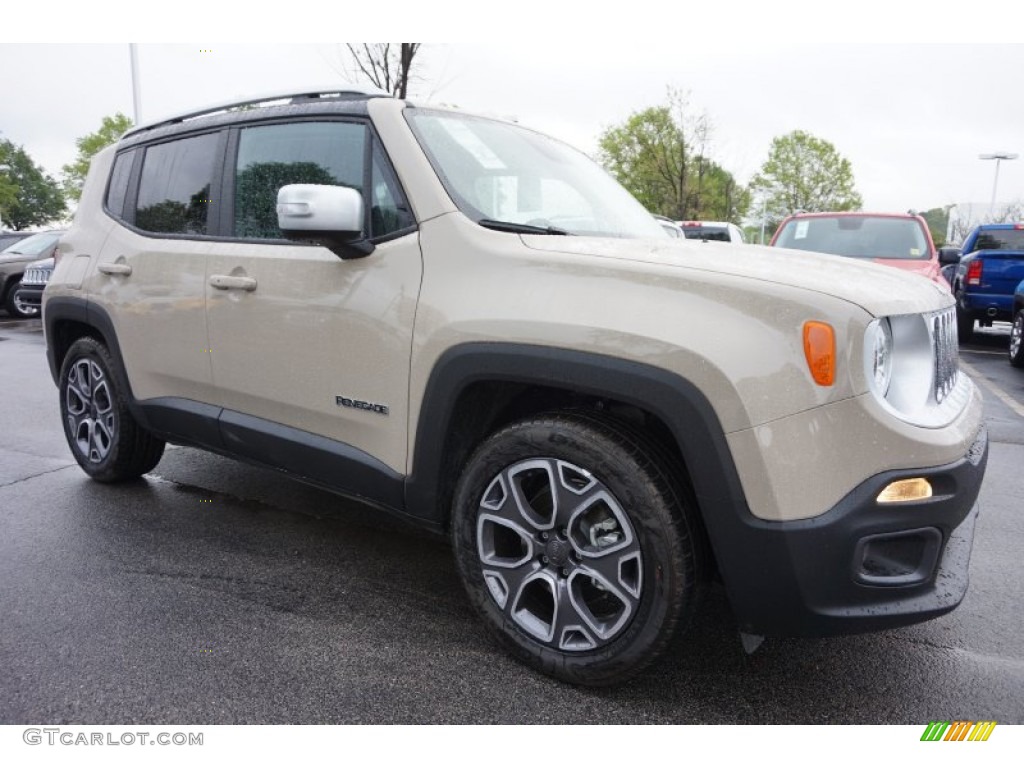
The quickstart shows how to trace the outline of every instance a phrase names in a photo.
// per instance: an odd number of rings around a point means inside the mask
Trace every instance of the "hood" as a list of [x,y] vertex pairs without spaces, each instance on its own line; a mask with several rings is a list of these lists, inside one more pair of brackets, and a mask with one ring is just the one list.
[[921,280],[919,276],[873,263],[857,261],[844,257],[767,246],[708,241],[629,239],[610,239],[568,236],[521,235],[524,244],[534,250],[662,265],[668,272],[687,271],[696,273],[720,274],[791,286],[827,295],[856,304],[874,316],[907,314],[933,311],[954,304],[951,294],[933,282]]
[[909,273],[921,275],[933,280],[937,279],[940,273],[940,268],[937,262],[933,260],[918,260],[876,258],[872,260],[874,263],[902,270]]

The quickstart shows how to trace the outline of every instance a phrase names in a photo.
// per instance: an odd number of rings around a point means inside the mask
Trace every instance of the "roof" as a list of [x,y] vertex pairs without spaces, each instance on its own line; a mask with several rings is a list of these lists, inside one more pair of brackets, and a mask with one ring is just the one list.
[[372,98],[391,98],[389,94],[379,90],[345,86],[345,88],[321,88],[285,93],[271,93],[228,102],[222,102],[198,109],[173,115],[132,128],[123,135],[120,146],[131,146],[153,138],[250,121],[255,117],[268,119],[308,114],[346,114],[367,115],[366,102]]
[[785,218],[788,218],[860,217],[885,218],[894,218],[913,219],[920,218],[919,214],[907,212],[905,213],[883,212],[855,211],[842,211],[840,212],[803,212],[791,214]]

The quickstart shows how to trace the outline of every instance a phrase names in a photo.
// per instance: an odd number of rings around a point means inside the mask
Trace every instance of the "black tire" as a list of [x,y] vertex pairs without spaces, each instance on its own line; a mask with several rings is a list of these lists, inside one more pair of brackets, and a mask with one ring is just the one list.
[[957,307],[956,312],[958,339],[961,342],[968,341],[973,337],[975,320],[973,316],[969,313],[964,311]]
[[617,684],[635,675],[666,649],[676,632],[689,623],[697,603],[704,571],[702,541],[690,515],[698,514],[672,481],[657,447],[631,428],[578,413],[546,414],[508,426],[484,441],[468,462],[457,484],[452,513],[452,540],[460,575],[471,602],[488,628],[514,656],[545,673],[573,683],[595,686]]
[[103,482],[117,482],[136,478],[154,468],[161,458],[165,444],[147,432],[135,421],[128,408],[127,389],[106,346],[93,338],[85,337],[73,343],[64,358],[59,378],[60,408],[66,438],[72,453],[82,469],[94,479]]
[[39,317],[39,310],[29,311],[22,311],[15,300],[17,292],[20,286],[20,281],[11,284],[4,298],[3,306],[10,317],[18,319],[25,319]]
[[1008,357],[1011,365],[1018,368],[1024,368],[1024,309],[1017,311],[1014,318],[1010,337]]

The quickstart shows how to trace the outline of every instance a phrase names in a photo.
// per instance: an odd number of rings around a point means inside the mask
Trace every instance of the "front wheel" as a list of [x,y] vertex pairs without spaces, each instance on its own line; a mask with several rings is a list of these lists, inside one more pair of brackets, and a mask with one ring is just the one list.
[[104,482],[114,482],[138,477],[154,468],[162,456],[164,443],[148,433],[135,421],[128,407],[127,393],[114,374],[115,364],[107,348],[95,339],[84,337],[73,343],[64,358],[59,381],[61,414],[65,433],[71,452],[82,469],[94,479]]
[[1009,349],[1009,362],[1015,367],[1021,368],[1024,367],[1024,309],[1017,312],[1014,318],[1010,336]]
[[470,459],[456,487],[452,523],[453,544],[462,580],[472,603],[488,627],[512,654],[539,670],[567,681],[590,685],[612,685],[633,676],[660,654],[694,610],[700,570],[690,514],[653,447],[628,428],[581,414],[550,414],[509,426],[486,440]]
[[19,296],[20,282],[10,288],[4,300],[4,307],[11,318],[24,319],[36,317],[39,315],[39,308],[35,306],[26,304],[20,300]]

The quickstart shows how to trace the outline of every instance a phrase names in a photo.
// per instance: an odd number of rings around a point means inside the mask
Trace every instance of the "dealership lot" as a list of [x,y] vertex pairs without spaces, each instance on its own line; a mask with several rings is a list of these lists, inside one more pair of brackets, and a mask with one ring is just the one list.
[[39,321],[15,322],[0,316],[0,428],[0,669],[0,723],[922,723],[941,718],[1024,723],[1024,571],[1020,556],[1024,525],[1019,512],[1024,486],[1024,375],[1005,361],[1006,328],[979,333],[961,357],[984,391],[991,446],[966,600],[956,612],[927,624],[873,635],[815,640],[770,640],[752,657],[743,654],[721,589],[709,592],[699,621],[664,660],[628,685],[606,690],[580,689],[543,677],[514,662],[489,641],[465,600],[447,544],[365,508],[274,474],[192,449],[172,448],[145,481],[106,487],[88,480],[72,459],[63,438]]

